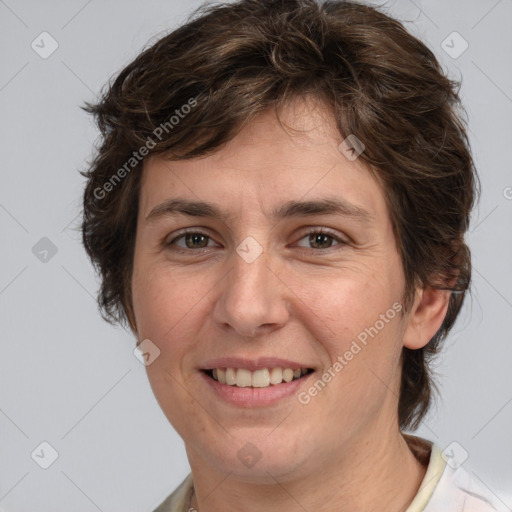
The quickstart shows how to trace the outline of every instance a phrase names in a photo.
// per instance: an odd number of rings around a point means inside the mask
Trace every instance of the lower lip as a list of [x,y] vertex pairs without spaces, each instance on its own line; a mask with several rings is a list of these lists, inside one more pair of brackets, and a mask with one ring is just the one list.
[[229,403],[244,408],[269,406],[277,403],[284,399],[297,394],[298,390],[303,384],[313,373],[308,374],[296,380],[275,385],[271,385],[264,388],[240,387],[223,384],[213,379],[203,372],[200,372],[203,379],[217,395]]

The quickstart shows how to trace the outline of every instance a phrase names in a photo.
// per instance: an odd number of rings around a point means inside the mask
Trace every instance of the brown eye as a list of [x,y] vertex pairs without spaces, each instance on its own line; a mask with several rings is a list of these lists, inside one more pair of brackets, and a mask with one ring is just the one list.
[[202,248],[207,246],[208,242],[208,237],[199,233],[190,233],[185,235],[185,242],[187,247],[190,248],[198,248],[196,247]]
[[[170,246],[175,245],[181,248],[188,249],[200,249],[208,247],[208,242],[210,241],[210,237],[203,233],[199,232],[186,232],[170,241],[166,245]],[[185,244],[185,246],[176,242],[183,240]]]
[[[307,239],[307,248],[320,250],[324,249],[329,249],[335,246],[340,245],[346,245],[347,243],[339,237],[332,234],[326,231],[321,229],[316,229],[318,230],[313,230],[306,234],[301,240]],[[299,246],[304,247],[304,245],[299,244]]]
[[315,233],[309,235],[309,242],[312,246],[314,248],[318,249],[322,249],[331,247],[333,241],[333,237],[324,233]]

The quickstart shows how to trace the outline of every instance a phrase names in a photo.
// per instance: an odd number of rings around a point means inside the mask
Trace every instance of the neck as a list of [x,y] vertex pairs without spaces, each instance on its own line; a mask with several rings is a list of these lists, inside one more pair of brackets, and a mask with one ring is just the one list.
[[404,438],[397,429],[384,435],[372,437],[354,445],[343,457],[335,457],[316,471],[310,471],[308,475],[280,482],[276,478],[270,484],[254,484],[239,479],[232,473],[221,474],[217,468],[209,468],[204,460],[199,461],[189,452],[195,491],[190,507],[199,512],[216,512],[220,510],[229,510],[235,512],[275,512],[285,510],[292,512],[301,512],[305,510],[349,512],[361,511],[370,512],[386,510],[404,512],[416,494],[427,469],[418,461],[409,448]]

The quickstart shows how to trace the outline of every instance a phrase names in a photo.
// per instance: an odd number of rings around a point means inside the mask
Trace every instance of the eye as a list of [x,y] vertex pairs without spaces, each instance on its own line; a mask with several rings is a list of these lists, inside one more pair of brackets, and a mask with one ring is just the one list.
[[[207,242],[211,240],[209,236],[201,232],[195,231],[188,231],[182,233],[164,245],[169,246],[175,245],[181,248],[186,249],[201,249],[209,247]],[[181,245],[176,243],[182,239],[185,245]]]
[[[323,228],[315,228],[306,233],[300,240],[305,240],[309,247],[297,243],[298,247],[306,247],[313,250],[326,250],[339,245],[343,246],[349,243],[340,237]],[[165,242],[166,247],[175,246],[183,250],[196,250],[205,249],[213,246],[208,243],[212,241],[210,236],[202,232],[198,231],[185,231],[178,235],[168,242]]]
[[323,228],[318,229],[309,230],[307,234],[300,239],[302,240],[307,239],[306,243],[312,245],[308,248],[315,249],[320,249],[318,250],[327,249],[333,247],[333,241],[338,242],[334,245],[347,245],[347,242]]

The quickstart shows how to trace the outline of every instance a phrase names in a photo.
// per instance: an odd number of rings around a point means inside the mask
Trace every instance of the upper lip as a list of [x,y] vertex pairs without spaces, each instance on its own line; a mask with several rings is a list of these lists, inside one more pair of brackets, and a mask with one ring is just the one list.
[[235,357],[226,357],[207,361],[205,364],[200,366],[200,369],[205,370],[211,370],[217,368],[230,368],[237,369],[241,368],[253,371],[261,369],[278,367],[295,369],[302,368],[312,368],[312,366],[305,363],[273,357],[262,357],[255,359],[250,359]]

